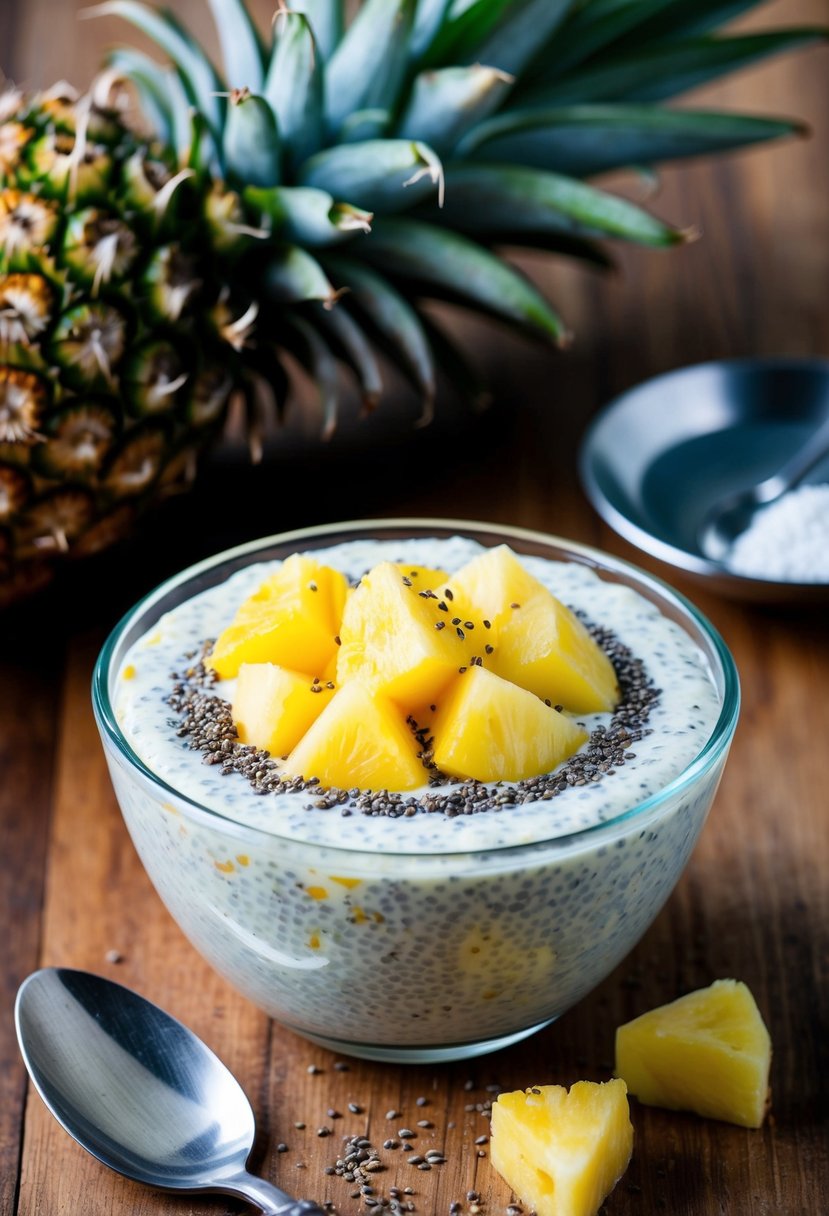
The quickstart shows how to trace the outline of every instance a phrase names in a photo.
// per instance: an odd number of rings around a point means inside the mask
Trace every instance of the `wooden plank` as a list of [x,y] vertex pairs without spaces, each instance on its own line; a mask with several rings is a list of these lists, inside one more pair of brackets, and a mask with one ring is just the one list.
[[[474,1187],[482,1192],[485,1216],[503,1212],[510,1196],[474,1142],[486,1129],[487,1088],[608,1076],[614,1026],[657,1002],[726,974],[745,979],[753,989],[775,1039],[773,1122],[757,1133],[634,1106],[638,1148],[629,1172],[606,1207],[615,1216],[667,1211],[680,1215],[823,1216],[829,1173],[825,1127],[829,845],[825,828],[826,748],[829,665],[825,621],[732,605],[689,587],[734,650],[743,678],[745,709],[722,789],[691,865],[664,912],[632,956],[578,1008],[526,1044],[473,1063],[406,1069],[352,1061],[347,1072],[334,1070],[335,1058],[271,1024],[213,975],[183,939],[148,884],[115,808],[88,705],[88,680],[105,619],[169,569],[215,547],[286,525],[365,514],[444,514],[540,527],[601,544],[643,565],[652,565],[599,524],[579,493],[574,461],[585,422],[610,395],[655,372],[710,357],[779,352],[829,354],[829,210],[829,78],[821,52],[810,52],[741,76],[701,95],[700,103],[800,114],[814,125],[813,139],[666,172],[653,208],[670,219],[704,228],[703,241],[667,254],[621,249],[619,275],[606,280],[551,260],[521,260],[559,304],[577,339],[570,353],[553,356],[475,322],[464,329],[494,383],[497,409],[484,424],[408,451],[408,465],[397,465],[370,422],[361,433],[369,454],[357,461],[345,445],[323,480],[309,485],[301,459],[249,473],[216,462],[195,496],[144,528],[139,546],[70,584],[78,602],[61,628],[75,637],[64,678],[61,643],[27,651],[18,632],[7,645],[0,674],[0,834],[5,880],[0,886],[0,923],[15,926],[3,979],[7,1007],[19,978],[40,960],[103,971],[145,993],[198,1030],[243,1080],[259,1119],[258,1169],[288,1189],[333,1201],[343,1216],[364,1211],[348,1184],[325,1173],[347,1134],[365,1131],[378,1146],[402,1123],[428,1117],[417,1144],[446,1146],[448,1164],[425,1174],[386,1150],[377,1193],[411,1184],[417,1213],[437,1216]],[[7,1020],[0,1032],[0,1216],[54,1216],[82,1209],[91,1215],[221,1212],[222,1203],[164,1198],[112,1176],[68,1140],[32,1095],[26,1113],[19,1206],[14,1193],[21,1128],[22,1073]],[[108,40],[123,36],[113,23],[76,24],[73,4],[29,0],[15,41],[15,74],[38,85],[62,76],[84,84]],[[826,18],[820,0],[784,0],[754,20],[805,22]],[[64,686],[44,908],[43,886],[57,689]],[[200,20],[201,0],[174,6],[190,20]],[[33,793],[26,822],[19,817],[20,790]],[[244,490],[246,512],[233,508]]]
[[6,630],[0,633],[0,870],[0,925],[3,935],[0,999],[4,1015],[0,1021],[0,1216],[11,1216],[15,1209],[20,1136],[25,1092],[25,1072],[15,1037],[12,1009],[18,985],[38,965],[46,847],[51,800],[52,760],[58,713],[53,688],[54,672],[60,669],[62,653],[61,641],[26,630],[22,617],[7,613]]

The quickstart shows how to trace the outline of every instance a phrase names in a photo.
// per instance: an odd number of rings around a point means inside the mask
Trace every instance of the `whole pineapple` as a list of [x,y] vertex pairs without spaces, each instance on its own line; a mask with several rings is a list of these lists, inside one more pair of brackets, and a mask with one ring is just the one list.
[[[326,429],[334,427],[344,364],[353,370],[369,406],[382,392],[380,349],[415,383],[430,414],[440,364],[452,372],[462,361],[451,341],[420,309],[430,297],[456,300],[560,345],[566,329],[547,301],[493,250],[500,244],[523,244],[601,262],[597,238],[615,237],[658,246],[681,242],[685,234],[581,179],[601,170],[720,150],[793,132],[789,122],[663,108],[661,100],[756,58],[824,35],[812,29],[715,38],[709,31],[752,3],[620,0],[366,0],[346,26],[342,0],[304,0],[278,10],[265,40],[241,0],[208,0],[222,43],[223,75],[175,18],[134,0],[110,0],[94,11],[123,17],[152,38],[170,62],[167,68],[130,47],[117,51],[90,93],[81,97],[65,85],[32,97],[10,90],[0,97],[0,603],[46,582],[59,558],[93,552],[124,534],[143,505],[166,487],[191,478],[199,446],[219,428],[236,389],[255,408],[264,384],[283,392],[282,355],[290,352],[309,370],[319,388]],[[129,80],[143,117],[124,109],[119,80]]]

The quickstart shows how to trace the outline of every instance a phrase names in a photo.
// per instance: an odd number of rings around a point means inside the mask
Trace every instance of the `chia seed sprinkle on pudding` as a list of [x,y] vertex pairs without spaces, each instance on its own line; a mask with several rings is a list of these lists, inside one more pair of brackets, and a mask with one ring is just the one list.
[[[127,825],[150,877],[185,933],[212,964],[254,1002],[301,1034],[341,1053],[396,1060],[458,1058],[514,1041],[562,1012],[598,983],[642,935],[673,888],[701,829],[727,754],[725,745],[700,773],[666,791],[704,749],[722,714],[722,697],[705,655],[687,630],[624,582],[602,579],[585,564],[520,554],[523,566],[584,619],[615,665],[623,698],[614,713],[575,715],[590,737],[580,751],[551,774],[512,783],[448,781],[425,769],[423,788],[404,793],[323,789],[317,782],[283,778],[275,759],[237,741],[231,717],[232,680],[216,681],[201,663],[206,640],[218,636],[240,604],[275,567],[275,563],[250,565],[169,611],[122,653],[110,686],[115,718],[127,744],[159,783],[135,778],[128,751],[108,749],[110,769]],[[314,550],[314,558],[355,580],[382,559],[454,571],[482,550],[472,538],[359,539]],[[405,991],[405,1002],[380,995]]]
[[[386,790],[368,791],[327,788],[320,791],[318,778],[281,777],[278,762],[265,752],[239,742],[230,704],[216,693],[216,674],[203,663],[211,644],[204,643],[201,656],[186,655],[183,674],[173,673],[174,684],[166,702],[180,717],[175,737],[187,739],[191,749],[200,752],[206,765],[219,765],[221,775],[242,774],[257,795],[281,795],[301,792],[319,794],[304,810],[340,808],[340,814],[347,817],[355,810],[369,816],[409,817],[418,813],[439,813],[452,817],[492,811],[532,801],[547,801],[572,787],[602,780],[635,756],[629,747],[645,738],[650,711],[660,698],[641,662],[608,630],[587,626],[613,663],[621,691],[620,703],[609,719],[594,726],[587,744],[552,772],[512,783],[500,782],[490,785],[477,781],[451,781],[433,768],[429,778],[430,791],[417,798]],[[409,720],[428,758],[428,726],[419,729],[414,720]]]

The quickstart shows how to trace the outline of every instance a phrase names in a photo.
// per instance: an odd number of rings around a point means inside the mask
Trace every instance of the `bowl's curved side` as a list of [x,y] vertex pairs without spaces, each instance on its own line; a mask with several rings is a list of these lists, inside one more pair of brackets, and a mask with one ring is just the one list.
[[[412,1061],[469,1056],[503,1045],[560,1015],[600,982],[638,941],[670,895],[702,829],[725,763],[739,710],[739,686],[732,658],[719,635],[685,599],[647,574],[586,547],[528,532],[450,521],[369,521],[264,540],[198,567],[154,592],[123,621],[104,647],[96,672],[92,699],[122,815],[149,876],[179,926],[212,966],[254,1003],[301,1034],[353,1054]],[[720,720],[692,764],[663,790],[611,821],[553,841],[452,854],[367,853],[347,839],[343,847],[322,847],[244,825],[205,808],[155,778],[123,739],[112,707],[111,684],[128,645],[170,607],[236,565],[352,534],[410,532],[416,527],[425,533],[462,531],[493,542],[565,557],[591,564],[604,577],[633,585],[688,631],[705,653],[721,696]]]

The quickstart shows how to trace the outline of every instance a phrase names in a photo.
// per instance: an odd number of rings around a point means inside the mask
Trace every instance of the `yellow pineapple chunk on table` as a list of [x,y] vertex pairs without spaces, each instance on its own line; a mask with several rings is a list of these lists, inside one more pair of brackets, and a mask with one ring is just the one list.
[[481,624],[493,653],[484,655],[483,663],[501,677],[575,713],[611,711],[619,701],[619,689],[613,665],[578,617],[524,568],[509,546],[500,545],[471,560],[451,578],[448,585],[456,611]]
[[553,1084],[499,1095],[492,1108],[490,1158],[493,1165],[525,1206],[541,1216],[593,1216],[624,1172],[632,1156],[633,1130],[630,1120],[625,1082],[615,1079],[605,1083],[577,1082],[568,1089]]
[[367,574],[347,600],[339,633],[341,641],[337,665],[337,684],[342,685],[357,676],[410,711],[433,700],[467,660],[470,652],[451,623],[450,613],[440,610],[438,599],[423,598],[405,573],[396,564],[385,562],[377,565]]
[[771,1039],[751,992],[745,984],[727,978],[650,1011],[616,1030],[616,1075],[624,1079],[630,1092],[647,1105],[692,1111],[700,1115],[754,1128],[761,1126],[768,1106]]
[[352,788],[398,791],[413,789],[426,784],[427,774],[418,755],[419,746],[400,708],[357,678],[340,687],[285,761],[284,772],[291,776],[316,777],[323,787]]
[[503,679],[482,667],[473,666],[458,676],[440,701],[429,729],[434,739],[434,761],[439,769],[450,776],[469,777],[482,781],[516,781],[551,770],[575,752],[587,738],[586,731],[565,714],[547,705],[533,694]]
[[334,690],[331,682],[269,663],[245,664],[240,668],[232,704],[232,715],[240,741],[279,756],[286,756],[296,745],[331,698]]
[[281,567],[241,604],[230,625],[218,636],[207,662],[222,679],[235,677],[243,663],[273,663],[314,676],[322,673],[333,657],[347,590],[347,581],[342,573],[322,565],[309,556],[294,553],[284,561]]

